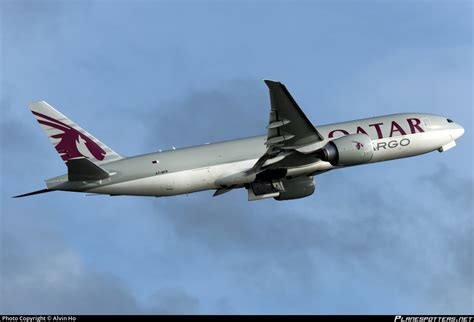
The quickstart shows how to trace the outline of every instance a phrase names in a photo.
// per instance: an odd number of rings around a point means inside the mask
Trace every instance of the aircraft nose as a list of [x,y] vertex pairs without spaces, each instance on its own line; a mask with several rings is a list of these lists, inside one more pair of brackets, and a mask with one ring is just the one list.
[[464,128],[460,125],[456,123],[453,129],[452,130],[452,134],[451,134],[454,140],[456,140],[461,137],[464,133],[465,132]]

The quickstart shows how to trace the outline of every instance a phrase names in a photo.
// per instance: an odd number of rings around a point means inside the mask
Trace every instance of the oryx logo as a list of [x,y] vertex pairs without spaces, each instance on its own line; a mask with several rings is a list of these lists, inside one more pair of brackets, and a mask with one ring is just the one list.
[[354,144],[355,142],[355,145],[357,149],[358,150],[359,150],[363,147],[365,146],[360,142],[356,141],[352,141]]
[[33,111],[33,114],[37,116],[37,121],[41,124],[49,126],[62,132],[49,136],[54,139],[59,139],[59,143],[55,144],[55,148],[63,160],[67,161],[74,158],[81,157],[91,158],[92,157],[100,161],[104,159],[106,152],[95,142],[90,138],[68,125],[58,120],[40,113]]

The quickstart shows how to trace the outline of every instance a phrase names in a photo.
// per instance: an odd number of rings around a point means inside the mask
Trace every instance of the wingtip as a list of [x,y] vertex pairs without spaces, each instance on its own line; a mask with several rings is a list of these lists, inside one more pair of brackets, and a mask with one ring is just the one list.
[[264,79],[265,84],[271,89],[272,88],[284,87],[284,85],[279,81],[274,80]]
[[281,84],[281,82],[276,80],[266,79],[264,79],[264,81],[267,85],[272,84]]

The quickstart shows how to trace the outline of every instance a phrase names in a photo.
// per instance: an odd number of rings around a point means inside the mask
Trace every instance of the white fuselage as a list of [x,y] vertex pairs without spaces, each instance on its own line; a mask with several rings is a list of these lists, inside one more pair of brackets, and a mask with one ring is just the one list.
[[[265,144],[266,136],[262,136],[181,149],[134,157],[136,164],[145,174],[137,178],[116,183],[101,182],[100,186],[86,190],[89,192],[116,195],[169,196],[219,188],[215,181],[230,174],[241,172],[250,169],[265,151]],[[455,145],[454,141],[463,134],[464,129],[455,123],[448,122],[446,118],[441,116],[425,114],[397,114],[316,127],[325,139],[320,145],[323,145],[331,140],[348,134],[363,133],[370,136],[374,153],[370,163],[414,156],[437,150],[443,151]],[[304,175],[315,174],[336,168],[327,162],[319,160],[315,162],[288,169],[287,176],[294,177]],[[188,158],[190,163],[202,157],[206,154],[209,161],[197,162],[197,166],[188,166],[182,158]],[[173,154],[183,166],[177,168],[173,161]],[[117,161],[116,167],[120,169],[118,162],[126,163],[127,159]],[[162,160],[162,153],[167,153],[166,157],[168,161]],[[110,163],[110,170],[120,172]]]

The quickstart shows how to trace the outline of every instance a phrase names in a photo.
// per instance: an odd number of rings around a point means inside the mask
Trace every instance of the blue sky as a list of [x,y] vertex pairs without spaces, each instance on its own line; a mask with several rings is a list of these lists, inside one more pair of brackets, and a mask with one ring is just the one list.
[[[1,220],[0,313],[474,313],[472,125],[473,87],[473,4],[469,1],[368,1],[260,2],[60,1],[1,1],[1,13]],[[263,78],[277,79],[285,83],[307,115],[316,125],[398,112],[423,112],[447,115],[467,129],[453,151],[341,170],[317,176],[317,192],[309,198],[284,203],[271,200],[247,203],[245,191],[235,191],[213,199],[210,192],[170,198],[94,197],[60,192],[13,200],[12,195],[43,188],[43,180],[67,170],[26,107],[29,101],[44,99],[120,153],[125,156],[264,133],[269,109],[268,95]]]

